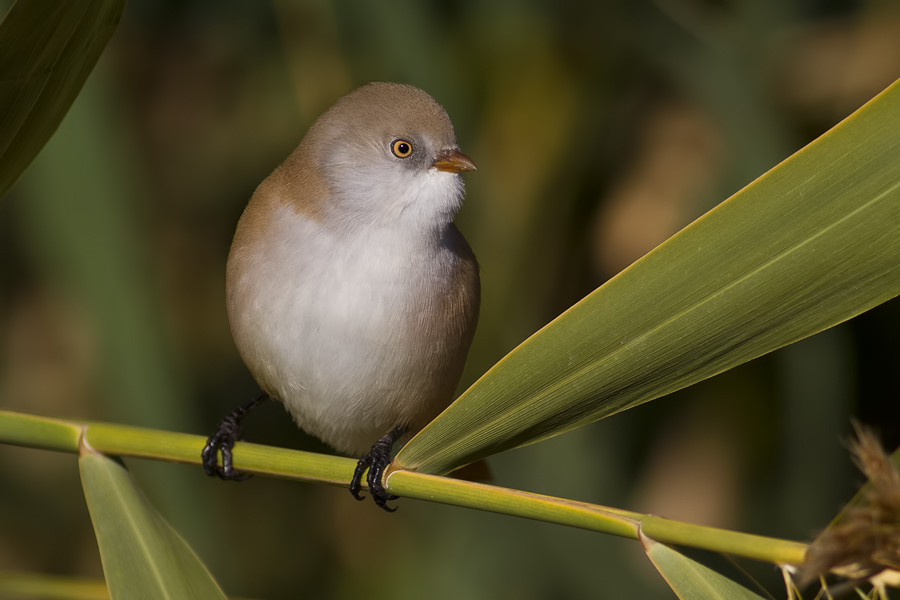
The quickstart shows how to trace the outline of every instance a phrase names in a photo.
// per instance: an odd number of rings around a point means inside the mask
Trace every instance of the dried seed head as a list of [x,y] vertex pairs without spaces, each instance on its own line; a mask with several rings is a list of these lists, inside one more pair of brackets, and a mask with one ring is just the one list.
[[855,462],[869,480],[859,495],[850,502],[834,523],[817,537],[808,550],[798,583],[802,587],[829,573],[835,574],[856,582],[867,580],[880,587],[897,579],[895,572],[900,572],[900,472],[887,455],[872,432],[854,423],[857,439],[849,443]]

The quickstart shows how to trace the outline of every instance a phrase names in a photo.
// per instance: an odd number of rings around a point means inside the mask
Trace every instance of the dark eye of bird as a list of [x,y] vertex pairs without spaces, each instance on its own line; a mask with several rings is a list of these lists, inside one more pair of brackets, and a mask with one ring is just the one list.
[[399,158],[405,158],[409,156],[412,152],[412,144],[404,139],[399,139],[392,142],[391,147],[392,153]]

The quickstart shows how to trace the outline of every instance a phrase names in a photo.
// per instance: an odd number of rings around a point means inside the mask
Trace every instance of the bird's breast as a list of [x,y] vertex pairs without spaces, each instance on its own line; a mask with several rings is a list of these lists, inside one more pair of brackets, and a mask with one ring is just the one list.
[[430,417],[448,403],[458,380],[471,337],[477,303],[463,287],[471,284],[471,278],[459,275],[471,267],[459,249],[436,238],[417,239],[405,231],[375,230],[344,236],[286,209],[270,221],[264,236],[253,236],[249,243],[239,244],[239,234],[229,257],[227,289],[229,317],[238,351],[262,388],[284,402],[300,426],[341,450],[357,453],[404,419],[415,421]]

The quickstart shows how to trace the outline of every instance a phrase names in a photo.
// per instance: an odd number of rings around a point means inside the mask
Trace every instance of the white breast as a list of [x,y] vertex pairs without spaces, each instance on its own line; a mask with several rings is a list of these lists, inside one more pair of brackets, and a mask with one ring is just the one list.
[[408,228],[371,228],[343,237],[285,206],[273,215],[266,233],[251,248],[233,249],[229,261],[229,317],[237,347],[257,381],[271,395],[282,401],[300,427],[345,453],[362,454],[380,437],[398,425],[422,426],[448,403],[460,373],[456,372],[448,390],[446,370],[462,368],[455,356],[459,351],[441,342],[440,319],[427,318],[452,291],[460,257],[451,245],[433,237],[411,237]]

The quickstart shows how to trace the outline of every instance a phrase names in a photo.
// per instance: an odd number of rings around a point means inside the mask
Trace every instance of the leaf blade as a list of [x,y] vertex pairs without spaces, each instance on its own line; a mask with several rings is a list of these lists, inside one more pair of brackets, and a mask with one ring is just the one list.
[[648,557],[679,598],[695,600],[763,600],[767,596],[762,596],[752,591],[740,583],[675,550],[667,545],[660,543],[641,533],[640,540]]
[[0,197],[11,187],[56,130],[96,63],[116,28],[124,10],[125,0],[84,0],[77,2],[58,1],[20,1],[13,4],[0,26],[0,100]]
[[103,568],[111,598],[195,598],[224,599],[225,596],[204,566],[184,541],[155,510],[139,490],[122,463],[86,448],[80,455],[79,462],[85,495],[100,549]]
[[701,218],[585,298],[506,356],[397,454],[395,468],[438,474],[497,452],[537,441],[665,395],[844,321],[900,293],[900,160],[900,83],[895,83],[859,111]]

